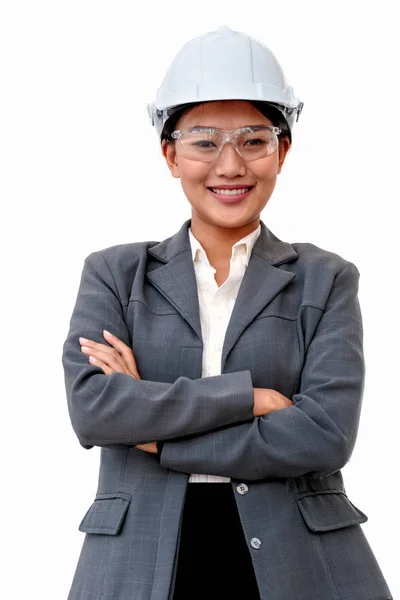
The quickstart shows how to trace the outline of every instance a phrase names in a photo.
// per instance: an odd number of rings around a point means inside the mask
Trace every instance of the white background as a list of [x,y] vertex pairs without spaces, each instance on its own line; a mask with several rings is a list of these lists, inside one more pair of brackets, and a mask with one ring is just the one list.
[[73,432],[67,411],[61,358],[84,258],[90,252],[115,244],[148,239],[161,240],[175,233],[191,213],[178,181],[172,178],[160,154],[157,137],[147,118],[146,103],[151,102],[172,58],[187,40],[225,24],[258,38],[275,52],[295,92],[306,104],[294,131],[294,142],[275,191],[261,218],[279,238],[292,242],[309,241],[353,261],[360,270],[360,298],[364,319],[367,378],[357,446],[343,472],[348,496],[370,519],[363,527],[395,598],[399,595],[398,552],[398,401],[399,362],[397,205],[399,200],[398,165],[399,44],[395,2],[248,1],[149,2],[85,0],[20,2],[3,0],[0,11],[0,116],[2,233],[1,237],[2,327],[2,446],[2,547],[6,554],[0,582],[0,596],[6,600],[28,598],[44,600],[66,599],[84,535],[77,526],[93,499],[97,484],[99,449],[83,450]]

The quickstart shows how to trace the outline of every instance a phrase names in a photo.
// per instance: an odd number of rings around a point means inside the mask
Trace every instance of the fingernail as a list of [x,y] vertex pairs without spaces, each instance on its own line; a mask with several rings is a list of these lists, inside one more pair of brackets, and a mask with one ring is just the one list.
[[89,341],[88,339],[81,337],[79,339],[80,343],[83,343],[84,344]]
[[108,331],[106,330],[103,330],[103,334],[113,335]]
[[89,358],[90,361],[95,363],[96,361],[95,357],[94,357],[90,355]]

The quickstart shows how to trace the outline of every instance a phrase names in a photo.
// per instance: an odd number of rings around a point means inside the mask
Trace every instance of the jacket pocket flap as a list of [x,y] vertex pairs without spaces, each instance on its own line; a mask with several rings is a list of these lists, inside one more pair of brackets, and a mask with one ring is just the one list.
[[345,493],[339,492],[329,492],[325,493],[318,493],[304,496],[296,500],[296,502],[307,526],[313,531],[328,531],[366,522],[368,518],[363,512],[353,505]]
[[111,494],[97,494],[94,501],[83,518],[79,526],[79,530],[83,532],[111,535],[117,535],[121,528],[131,500],[131,495],[125,493],[119,492]]

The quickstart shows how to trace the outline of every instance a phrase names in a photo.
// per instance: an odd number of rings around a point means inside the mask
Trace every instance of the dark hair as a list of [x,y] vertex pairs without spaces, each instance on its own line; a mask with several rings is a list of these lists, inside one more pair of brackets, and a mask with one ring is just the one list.
[[[278,137],[281,138],[288,137],[290,144],[292,143],[291,131],[285,118],[279,109],[272,104],[260,101],[249,101],[256,109],[271,121],[273,125],[280,128],[281,132]],[[176,129],[176,125],[179,119],[189,110],[206,102],[197,102],[195,103],[185,104],[174,109],[171,115],[165,123],[161,135],[161,143],[164,138],[169,142],[174,141],[171,137],[172,132]]]

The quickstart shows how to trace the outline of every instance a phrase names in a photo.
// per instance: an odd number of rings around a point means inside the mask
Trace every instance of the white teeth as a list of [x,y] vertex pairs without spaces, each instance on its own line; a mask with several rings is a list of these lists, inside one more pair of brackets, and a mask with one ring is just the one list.
[[247,192],[250,188],[234,189],[223,189],[211,188],[214,193],[222,195],[239,195]]

